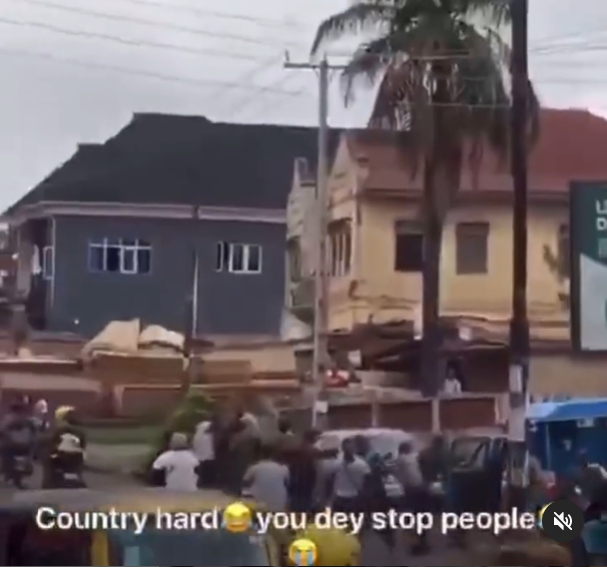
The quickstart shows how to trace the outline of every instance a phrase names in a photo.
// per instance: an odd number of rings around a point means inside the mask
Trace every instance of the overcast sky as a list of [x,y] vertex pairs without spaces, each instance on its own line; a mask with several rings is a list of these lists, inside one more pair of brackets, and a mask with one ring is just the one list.
[[[317,21],[346,5],[344,0],[233,0],[226,2],[199,0],[0,0],[0,69],[3,78],[0,91],[0,209],[5,208],[73,152],[77,143],[103,141],[128,122],[133,112],[151,111],[207,115],[212,118],[233,121],[314,124],[316,117],[316,78],[312,72],[282,69],[283,51],[288,48],[294,61],[305,60]],[[607,2],[603,0],[530,0],[530,42],[532,74],[544,105],[585,107],[607,116]],[[344,110],[336,83],[331,103],[330,121],[334,125],[353,125],[365,122],[367,101],[363,97],[354,108]],[[337,53],[343,53],[344,45],[334,47]]]

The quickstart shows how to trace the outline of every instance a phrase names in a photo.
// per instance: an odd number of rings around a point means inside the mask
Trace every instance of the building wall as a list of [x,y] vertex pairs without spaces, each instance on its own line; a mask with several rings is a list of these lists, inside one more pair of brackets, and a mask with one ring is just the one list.
[[[351,288],[352,281],[359,281],[364,274],[363,269],[362,256],[364,249],[361,209],[360,204],[357,199],[358,179],[357,170],[353,167],[346,145],[342,139],[334,162],[329,186],[330,200],[330,221],[349,220],[351,233],[351,250],[350,269],[348,273],[338,276],[331,277],[329,284],[329,292],[330,296],[329,305],[329,328],[334,329],[347,329],[356,323],[359,301],[355,300]],[[326,251],[330,254],[329,245]]]
[[[193,255],[196,250],[199,262],[198,313],[197,334],[272,334],[278,334],[284,299],[284,258],[285,226],[278,224],[218,221],[189,221],[131,218],[77,217],[56,218],[54,301],[49,314],[49,328],[56,330],[70,330],[91,336],[113,319],[141,318],[145,324],[152,323],[179,330],[184,328],[186,298],[192,288]],[[91,273],[88,268],[88,241],[107,238],[143,239],[152,244],[152,272],[148,275],[130,275],[115,273]],[[216,272],[216,244],[220,241],[259,244],[263,250],[263,268],[261,274],[234,274],[227,272]]]
[[[486,204],[457,207],[449,213],[443,239],[441,275],[441,309],[444,314],[467,314],[471,315],[505,317],[510,313],[512,286],[512,224],[511,205]],[[396,221],[416,218],[417,206],[404,200],[370,197],[361,205],[360,244],[355,268],[347,278],[340,278],[341,291],[336,281],[333,285],[335,300],[332,310],[331,324],[333,328],[346,328],[357,322],[366,322],[371,316],[375,322],[415,318],[421,300],[422,284],[421,273],[399,273],[394,270],[395,241],[394,226]],[[544,260],[544,246],[548,245],[555,254],[557,249],[559,225],[567,222],[568,208],[564,205],[531,206],[529,213],[528,282],[529,313],[531,317],[563,319],[564,314],[557,295],[564,287],[551,272]],[[456,227],[459,222],[488,222],[490,227],[488,242],[488,270],[486,274],[460,275],[456,273]],[[355,291],[354,297],[346,297],[343,292],[344,286]]]

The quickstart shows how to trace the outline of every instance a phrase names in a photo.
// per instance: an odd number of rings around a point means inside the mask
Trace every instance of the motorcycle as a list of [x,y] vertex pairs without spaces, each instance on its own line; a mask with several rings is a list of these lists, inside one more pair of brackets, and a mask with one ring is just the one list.
[[7,470],[4,472],[6,480],[12,483],[17,489],[22,490],[27,488],[23,480],[33,474],[33,464],[31,455],[21,454],[14,455],[8,457]]
[[50,481],[53,488],[58,489],[74,489],[86,487],[81,462],[76,462],[72,463],[66,462],[65,455],[56,454],[51,460],[51,476]]

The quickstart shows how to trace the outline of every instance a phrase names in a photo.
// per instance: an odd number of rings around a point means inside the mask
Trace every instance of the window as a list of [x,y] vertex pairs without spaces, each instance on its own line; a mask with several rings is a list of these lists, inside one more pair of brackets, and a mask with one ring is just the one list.
[[570,278],[570,233],[568,224],[564,224],[559,227],[557,249],[558,273],[560,277],[566,278]]
[[258,274],[262,272],[262,251],[261,246],[253,244],[247,244],[223,242],[218,242],[216,246],[216,272],[226,271],[237,274]]
[[413,221],[397,221],[395,225],[395,254],[394,269],[398,272],[421,272],[423,265],[423,232],[420,223]]
[[302,276],[302,269],[300,241],[300,237],[291,237],[287,242],[287,255],[289,280],[295,282],[299,281]]
[[351,225],[349,220],[345,219],[335,221],[329,226],[328,235],[329,272],[331,276],[343,276],[349,273],[351,265],[352,244],[351,233]]
[[52,279],[53,275],[54,267],[54,251],[53,247],[49,246],[45,246],[43,249],[42,260],[42,271],[43,279],[48,280]]
[[89,270],[93,272],[106,272],[126,274],[151,274],[151,263],[152,249],[150,244],[146,241],[134,239],[105,239],[100,241],[90,242],[88,252]]
[[488,246],[489,224],[484,222],[472,222],[470,223],[459,223],[456,227],[456,270],[457,274],[483,274],[488,272]]

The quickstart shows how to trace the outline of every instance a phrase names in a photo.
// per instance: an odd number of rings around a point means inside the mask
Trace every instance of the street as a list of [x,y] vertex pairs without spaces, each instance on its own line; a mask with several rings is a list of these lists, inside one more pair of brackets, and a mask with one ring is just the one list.
[[457,549],[451,546],[446,537],[433,533],[431,539],[432,550],[429,554],[421,556],[413,556],[408,551],[412,541],[403,533],[399,534],[399,544],[395,553],[391,554],[378,535],[371,532],[364,537],[362,553],[360,564],[373,567],[386,566],[399,566],[406,565],[412,567],[436,567],[448,565],[454,567],[480,564],[474,553],[470,551]]
[[[130,476],[86,471],[85,476],[86,482],[90,488],[105,489],[105,490],[120,487],[124,487],[133,486],[137,484],[135,479]],[[31,489],[40,489],[42,477],[40,466],[36,465],[34,474],[25,481],[27,487]],[[0,481],[0,494],[8,495],[15,490],[12,486]]]

